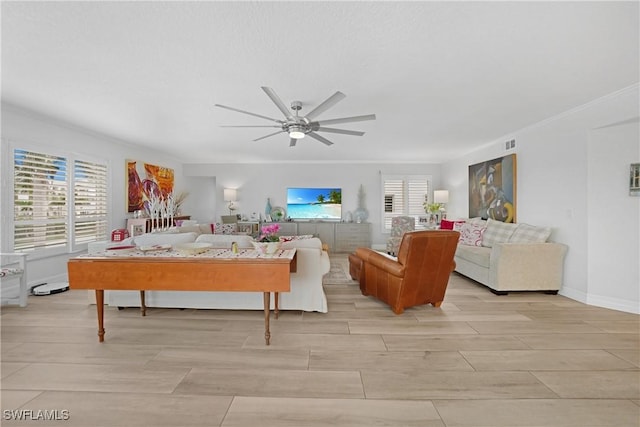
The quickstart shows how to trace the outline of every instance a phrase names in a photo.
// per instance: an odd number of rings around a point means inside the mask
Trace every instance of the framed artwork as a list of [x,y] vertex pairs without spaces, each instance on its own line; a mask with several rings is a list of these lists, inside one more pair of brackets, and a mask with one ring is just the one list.
[[257,235],[259,231],[259,223],[257,222],[240,222],[242,223],[238,223],[238,232],[242,234],[255,235]]
[[129,232],[132,237],[144,234],[147,232],[147,223],[148,219],[144,218],[138,219],[128,219],[127,223],[127,227]]
[[512,223],[516,222],[516,155],[513,154],[469,166],[469,218],[480,217],[485,219],[489,218],[504,222]]
[[127,172],[126,179],[127,201],[127,212],[134,212],[140,210],[147,210],[145,205],[153,194],[154,196],[165,198],[174,191],[174,169],[133,160],[126,160],[126,166]]

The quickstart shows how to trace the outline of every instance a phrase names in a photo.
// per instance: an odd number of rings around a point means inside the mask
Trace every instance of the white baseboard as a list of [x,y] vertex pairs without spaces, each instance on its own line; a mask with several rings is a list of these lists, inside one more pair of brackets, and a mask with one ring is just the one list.
[[588,305],[594,306],[626,312],[634,314],[640,314],[640,302],[636,302],[597,295],[593,295],[572,289],[562,288],[559,292],[559,294]]

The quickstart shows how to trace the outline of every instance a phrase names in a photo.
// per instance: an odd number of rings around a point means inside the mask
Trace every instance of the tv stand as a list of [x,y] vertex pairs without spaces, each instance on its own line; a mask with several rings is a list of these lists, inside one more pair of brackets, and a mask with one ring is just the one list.
[[370,223],[351,223],[332,221],[293,221],[277,222],[280,227],[279,235],[286,236],[313,235],[319,237],[321,241],[329,246],[330,251],[337,252],[351,252],[360,247],[371,247],[371,236]]

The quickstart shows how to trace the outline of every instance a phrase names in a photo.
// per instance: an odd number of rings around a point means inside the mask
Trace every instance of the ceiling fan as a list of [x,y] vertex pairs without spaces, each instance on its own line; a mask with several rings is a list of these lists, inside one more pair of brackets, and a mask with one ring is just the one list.
[[375,114],[340,118],[318,121],[314,119],[322,113],[332,107],[347,96],[338,91],[323,102],[305,116],[299,116],[298,113],[302,108],[302,104],[299,100],[291,102],[291,109],[295,114],[289,111],[274,90],[268,87],[262,86],[263,90],[277,107],[285,116],[284,121],[219,104],[214,106],[269,120],[277,123],[277,125],[257,125],[221,126],[224,127],[266,127],[281,128],[276,132],[272,133],[253,140],[257,141],[282,133],[287,133],[290,138],[290,147],[295,146],[298,140],[305,137],[307,135],[329,146],[334,143],[315,132],[326,132],[340,134],[359,136],[364,135],[364,132],[324,127],[327,125],[372,120],[376,119]]

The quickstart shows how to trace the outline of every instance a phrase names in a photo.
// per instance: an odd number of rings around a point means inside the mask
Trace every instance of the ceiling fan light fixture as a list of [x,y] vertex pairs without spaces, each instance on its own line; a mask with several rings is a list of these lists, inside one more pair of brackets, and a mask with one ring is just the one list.
[[304,138],[305,134],[299,127],[295,126],[294,127],[290,127],[289,132],[289,136],[294,139],[300,139]]

